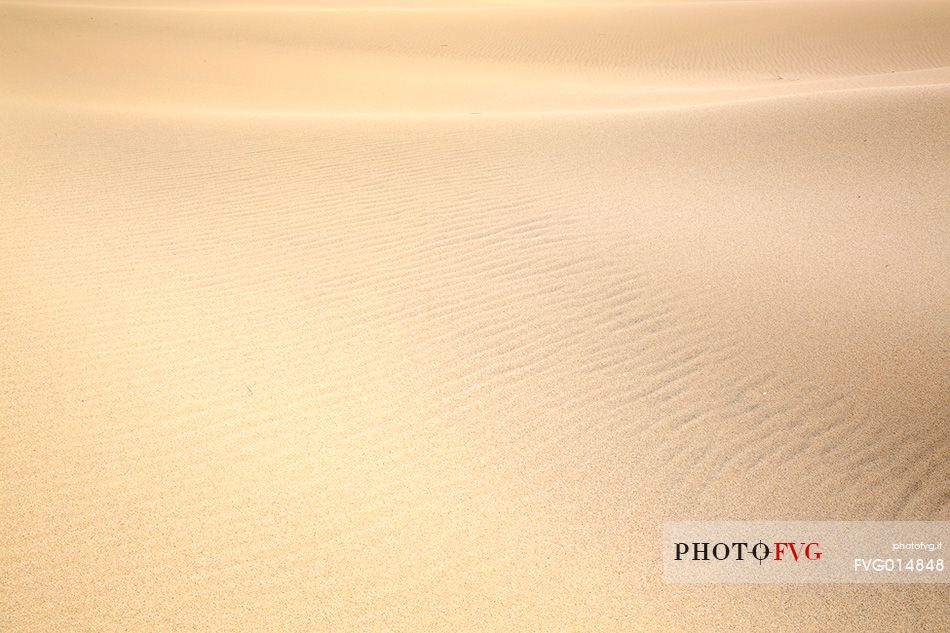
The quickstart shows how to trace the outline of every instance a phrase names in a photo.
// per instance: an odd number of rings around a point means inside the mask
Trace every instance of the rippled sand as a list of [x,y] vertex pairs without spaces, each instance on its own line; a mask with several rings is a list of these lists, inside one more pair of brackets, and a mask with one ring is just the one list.
[[616,4],[519,2],[215,3],[0,3],[0,629],[7,631],[896,631],[940,631],[950,616],[945,585],[688,586],[663,583],[659,548],[663,521],[681,519],[950,519],[950,2],[811,0],[629,2]]

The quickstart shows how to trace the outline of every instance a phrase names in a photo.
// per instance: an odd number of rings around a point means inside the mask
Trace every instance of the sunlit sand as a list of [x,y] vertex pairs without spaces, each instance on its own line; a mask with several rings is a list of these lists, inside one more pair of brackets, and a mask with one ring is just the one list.
[[943,586],[690,586],[663,583],[658,549],[663,521],[681,519],[950,519],[950,257],[950,3],[813,0],[584,3],[433,2],[131,3],[0,3],[0,631],[938,631],[949,616]]

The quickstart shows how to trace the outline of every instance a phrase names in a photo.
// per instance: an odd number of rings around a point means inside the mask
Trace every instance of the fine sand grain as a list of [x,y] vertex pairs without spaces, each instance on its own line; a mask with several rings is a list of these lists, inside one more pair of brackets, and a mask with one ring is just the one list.
[[663,583],[659,549],[663,521],[681,519],[950,520],[950,2],[785,0],[570,3],[464,1],[114,2],[4,2],[0,10],[0,631],[944,631],[950,615],[947,585],[689,586]]

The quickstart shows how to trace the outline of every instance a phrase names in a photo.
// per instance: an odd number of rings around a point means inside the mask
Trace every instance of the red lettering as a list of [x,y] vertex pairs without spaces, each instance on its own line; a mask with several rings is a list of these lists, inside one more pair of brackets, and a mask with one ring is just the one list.
[[796,547],[796,543],[792,542],[775,542],[775,558],[778,562],[782,560],[782,556],[786,554],[786,548],[790,551],[794,561],[798,561],[799,557],[799,552]]

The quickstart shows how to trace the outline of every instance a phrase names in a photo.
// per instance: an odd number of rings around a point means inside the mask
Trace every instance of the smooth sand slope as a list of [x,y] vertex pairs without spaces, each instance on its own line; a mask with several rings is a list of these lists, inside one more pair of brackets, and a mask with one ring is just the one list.
[[939,631],[950,618],[946,585],[685,586],[662,583],[659,550],[662,521],[674,519],[950,519],[950,3],[825,0],[550,4],[434,1],[430,3],[139,4],[3,3],[0,7],[0,628],[5,631],[717,631]]

